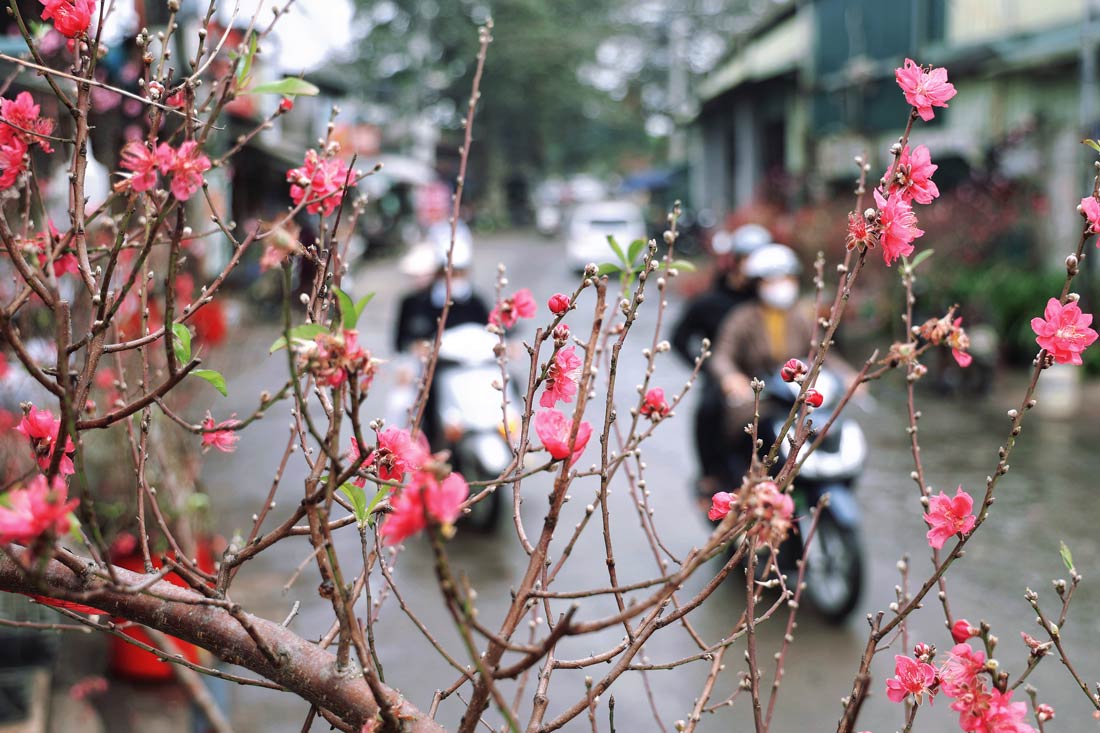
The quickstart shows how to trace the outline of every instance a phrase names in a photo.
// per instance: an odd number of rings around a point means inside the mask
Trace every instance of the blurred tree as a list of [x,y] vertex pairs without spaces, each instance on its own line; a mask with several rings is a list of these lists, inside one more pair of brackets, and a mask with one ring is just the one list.
[[475,133],[491,190],[511,177],[589,170],[600,172],[620,171],[627,156],[636,165],[652,161],[673,129],[674,116],[690,113],[690,80],[710,70],[725,55],[731,36],[749,27],[752,18],[773,10],[776,3],[739,0],[386,0],[355,0],[364,36],[356,48],[355,75],[360,93],[374,106],[376,122],[411,135],[417,125],[427,124],[458,131],[469,92],[477,43],[476,26],[491,16],[495,24]]

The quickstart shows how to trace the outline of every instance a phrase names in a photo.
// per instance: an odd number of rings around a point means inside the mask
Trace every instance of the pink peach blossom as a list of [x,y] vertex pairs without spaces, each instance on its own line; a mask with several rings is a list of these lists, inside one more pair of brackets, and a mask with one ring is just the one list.
[[513,327],[519,318],[532,318],[536,314],[537,308],[536,302],[530,290],[525,288],[518,291],[508,298],[504,299],[491,310],[488,323],[507,329]]
[[392,501],[393,511],[387,516],[380,529],[380,534],[387,545],[397,544],[425,529],[430,521],[442,525],[447,532],[461,513],[461,505],[469,495],[469,485],[459,473],[452,473],[441,481],[429,471],[419,471],[414,473],[408,486],[399,492]]
[[56,475],[50,483],[44,475],[36,475],[24,489],[15,489],[5,494],[5,505],[0,503],[0,544],[15,542],[26,545],[30,544],[43,534],[48,532],[58,535],[68,532],[71,525],[69,515],[79,503],[78,499],[67,500],[67,485],[62,477]]
[[641,409],[641,414],[655,421],[666,416],[670,409],[668,403],[666,402],[663,389],[658,387],[649,390],[645,395]]
[[911,694],[918,704],[922,701],[923,695],[930,690],[936,679],[936,669],[932,665],[918,661],[908,656],[895,655],[895,676],[887,681],[887,698],[894,702],[900,702]]
[[52,153],[53,149],[47,137],[53,132],[54,120],[41,117],[39,105],[35,103],[30,93],[23,91],[18,94],[14,100],[0,98],[0,145],[8,144],[14,137],[22,140],[27,147],[35,143],[46,153]]
[[116,190],[127,187],[138,193],[150,190],[156,186],[158,162],[156,153],[148,148],[143,141],[130,141],[123,148],[120,155],[120,167],[133,172],[121,182],[115,186]]
[[[61,427],[61,419],[56,417],[48,410],[40,410],[32,404],[15,430],[28,438],[40,469],[44,471],[48,470],[53,456],[57,436]],[[64,452],[57,471],[62,475],[70,475],[76,471],[70,456],[76,450],[71,437],[67,437]]]
[[[1093,234],[1100,233],[1100,202],[1094,196],[1087,196],[1081,200],[1080,204],[1083,214],[1087,220],[1089,225],[1088,231]],[[1100,248],[1100,239],[1096,245]]]
[[575,354],[575,347],[571,346],[557,352],[548,368],[544,391],[538,403],[543,407],[553,408],[560,401],[568,403],[572,401],[576,392],[582,366],[582,359]]
[[580,423],[572,450],[570,451],[569,439],[572,428],[572,419],[568,418],[559,411],[554,409],[548,409],[535,415],[535,429],[544,446],[555,460],[570,458],[570,465],[575,464],[583,452],[592,433],[592,426],[586,421]]
[[880,241],[885,262],[889,266],[897,257],[910,255],[914,249],[912,242],[924,234],[923,230],[917,228],[917,220],[910,203],[897,196],[885,199],[877,189],[873,192],[880,215]]
[[1038,345],[1051,354],[1056,363],[1082,365],[1081,353],[1099,338],[1097,332],[1089,327],[1094,316],[1082,312],[1077,303],[1072,302],[1062,305],[1057,298],[1052,298],[1048,301],[1043,318],[1033,318],[1031,323]]
[[40,0],[45,7],[40,16],[43,20],[53,20],[55,29],[61,34],[71,39],[83,34],[87,31],[95,10],[95,0]]
[[233,452],[239,439],[239,435],[233,429],[239,422],[233,419],[216,424],[208,410],[206,417],[202,423],[203,432],[201,440],[204,453],[212,447],[226,453]]
[[[423,433],[417,432],[415,439],[407,429],[392,427],[378,433],[378,444],[363,463],[363,468],[374,466],[380,479],[401,482],[406,472],[419,471],[430,456],[429,445]],[[352,450],[353,460],[358,457],[358,449],[353,440]]]
[[929,513],[923,515],[924,519],[930,526],[927,536],[930,546],[936,549],[941,549],[947,540],[957,534],[964,534],[973,529],[976,519],[973,513],[973,498],[959,486],[954,497],[950,497],[941,491],[938,496],[930,496]]
[[908,57],[902,67],[895,69],[895,78],[905,97],[908,104],[915,108],[922,120],[928,121],[934,118],[933,107],[948,107],[947,102],[956,95],[957,91],[953,85],[947,81],[947,71],[944,67],[933,68],[927,72]]
[[920,145],[912,149],[907,145],[902,149],[898,161],[894,180],[888,182],[890,195],[899,195],[904,201],[915,201],[921,204],[929,204],[940,195],[938,188],[931,178],[938,166],[932,163],[929,150],[926,146]]
[[570,297],[562,293],[556,293],[549,299],[548,304],[549,309],[553,314],[558,315],[564,313],[568,310],[570,303]]
[[203,184],[203,173],[211,168],[211,163],[208,157],[202,153],[196,141],[188,140],[181,144],[168,165],[168,170],[172,175],[170,188],[174,196],[181,201],[187,201]]
[[316,150],[311,149],[306,152],[303,166],[287,171],[287,181],[291,183],[290,194],[292,202],[297,206],[306,201],[306,212],[313,214],[322,212],[324,216],[329,216],[338,208],[343,199],[345,183],[348,179],[349,171],[347,165],[342,161],[334,157],[322,158]]
[[950,651],[947,658],[940,671],[940,679],[941,689],[947,697],[956,698],[963,694],[967,689],[975,689],[979,684],[978,675],[985,667],[985,652],[978,650],[974,650],[968,643],[958,643]]
[[735,497],[731,494],[726,492],[717,492],[712,497],[712,503],[708,513],[708,518],[712,521],[718,521],[722,519],[731,511],[732,505],[735,501]]

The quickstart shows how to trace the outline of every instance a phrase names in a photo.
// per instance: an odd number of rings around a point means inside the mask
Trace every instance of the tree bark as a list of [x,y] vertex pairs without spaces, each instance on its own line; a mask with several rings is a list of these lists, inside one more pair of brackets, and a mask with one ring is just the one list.
[[[6,555],[0,555],[0,591],[37,594],[63,600],[78,597],[88,604],[194,644],[209,651],[225,662],[238,665],[281,685],[311,703],[330,711],[341,719],[358,728],[377,714],[378,705],[360,671],[354,666],[342,670],[338,668],[335,656],[276,623],[242,612],[243,618],[274,654],[275,662],[269,660],[240,622],[225,609],[201,603],[202,595],[161,580],[142,593],[125,593],[114,589],[92,572],[78,574],[57,559],[49,561],[37,579],[32,579]],[[444,728],[405,700],[396,690],[386,687],[391,704],[408,733],[444,733]],[[115,567],[114,573],[126,585],[136,586],[147,580],[146,576]],[[12,547],[13,554],[27,551]]]

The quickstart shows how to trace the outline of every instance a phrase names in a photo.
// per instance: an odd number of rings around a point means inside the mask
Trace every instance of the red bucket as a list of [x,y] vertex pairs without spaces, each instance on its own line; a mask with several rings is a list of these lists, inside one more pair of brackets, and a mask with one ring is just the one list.
[[[111,637],[109,649],[109,669],[115,676],[138,681],[166,681],[172,679],[174,674],[171,663],[163,662],[154,654],[116,637]],[[117,542],[111,557],[112,563],[122,568],[141,573],[145,571],[144,561],[140,548],[135,546],[120,553]],[[200,540],[197,547],[197,564],[205,572],[214,572],[212,541]],[[194,645],[172,637],[167,638],[174,650],[193,663],[200,663],[200,649]],[[139,625],[130,625],[120,629],[123,634],[150,646],[157,646]],[[181,587],[189,587],[187,583],[174,572],[165,575],[165,580]],[[157,557],[152,557],[153,565],[158,569],[162,566]],[[125,619],[115,618],[115,623],[125,623]],[[168,556],[174,559],[174,552],[168,552]]]

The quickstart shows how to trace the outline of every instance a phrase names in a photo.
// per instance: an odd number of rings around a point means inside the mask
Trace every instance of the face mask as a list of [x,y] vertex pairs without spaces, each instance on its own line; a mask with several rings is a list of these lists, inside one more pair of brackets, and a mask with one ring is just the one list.
[[[469,280],[463,277],[456,276],[452,278],[451,287],[451,297],[454,302],[464,302],[469,299],[472,293],[472,286]],[[432,285],[431,296],[432,305],[436,308],[442,308],[446,298],[446,280],[439,280]]]
[[798,295],[798,284],[789,280],[781,280],[781,281],[762,283],[759,289],[759,295],[762,302],[771,307],[783,310],[789,309],[796,302]]

